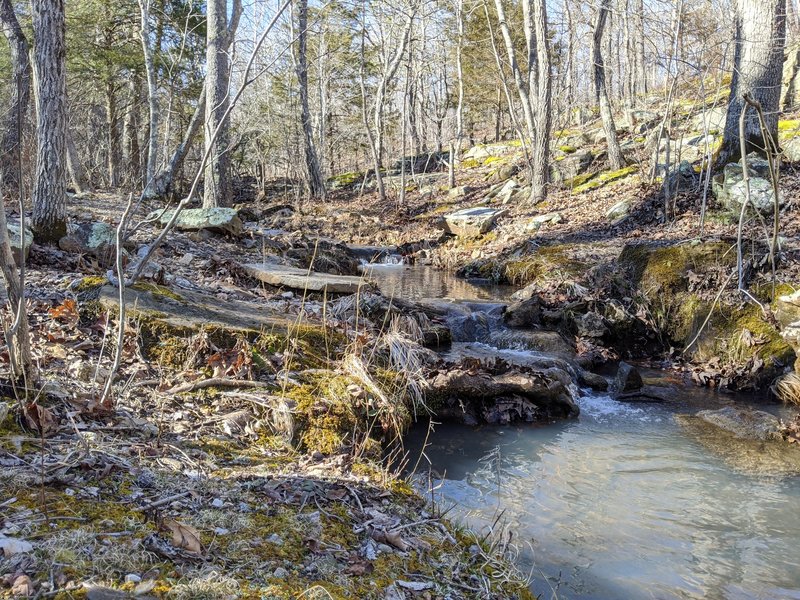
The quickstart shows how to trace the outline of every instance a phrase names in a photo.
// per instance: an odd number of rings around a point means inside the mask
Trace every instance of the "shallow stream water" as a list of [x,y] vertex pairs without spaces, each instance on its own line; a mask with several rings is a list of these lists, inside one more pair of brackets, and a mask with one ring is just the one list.
[[[580,400],[581,417],[545,426],[488,427],[438,426],[427,440],[422,463],[443,479],[436,493],[442,503],[455,506],[453,513],[479,532],[492,525],[499,514],[521,548],[519,567],[534,571],[533,591],[543,598],[578,599],[800,599],[800,476],[800,457],[794,449],[764,450],[738,447],[732,440],[707,440],[681,425],[679,415],[730,403],[738,399],[685,385],[679,377],[651,372],[644,375],[669,389],[668,400],[662,404],[625,404],[588,390]],[[373,276],[385,291],[409,299],[444,298],[454,301],[503,301],[509,290],[475,286],[427,268],[377,269]],[[406,447],[414,457],[423,451],[426,429],[421,426],[410,433]],[[781,412],[778,406],[761,406],[768,411]],[[493,348],[479,344],[485,354]]]

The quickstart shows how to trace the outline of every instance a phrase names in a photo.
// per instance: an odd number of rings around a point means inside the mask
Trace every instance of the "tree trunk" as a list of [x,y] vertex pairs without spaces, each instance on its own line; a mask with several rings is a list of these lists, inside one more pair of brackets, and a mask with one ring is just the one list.
[[[206,99],[205,132],[205,146],[209,156],[205,170],[203,207],[229,206],[232,195],[230,177],[230,160],[228,151],[229,135],[229,122],[224,118],[229,102],[229,80],[230,70],[227,39],[227,2],[223,0],[208,0],[207,7]],[[216,130],[218,134],[214,137]]]
[[298,0],[298,16],[297,51],[295,57],[295,66],[298,82],[301,107],[301,116],[304,146],[307,190],[310,198],[325,199],[325,186],[315,145],[309,105],[308,72],[307,57],[308,1],[309,0]]
[[20,150],[21,139],[30,100],[31,71],[28,53],[28,42],[16,17],[11,0],[0,0],[0,26],[9,45],[11,64],[13,72],[10,88],[11,101],[0,145],[0,169],[3,179],[0,183],[18,190],[19,184],[18,162],[15,157]]
[[120,142],[117,101],[117,96],[113,81],[107,81],[105,93],[106,99],[106,122],[108,141],[108,152],[107,161],[108,181],[109,185],[112,189],[118,187],[119,181]]
[[33,212],[32,227],[36,239],[45,242],[57,242],[67,232],[66,197],[66,60],[64,0],[31,0],[34,42],[34,81],[36,89],[37,124],[37,149],[36,174],[33,190]]
[[[735,15],[735,34],[734,65],[724,136],[717,163],[718,167],[741,158],[739,126],[739,120],[744,104],[743,96],[749,94],[762,105],[767,128],[767,135],[777,142],[777,138],[786,24],[786,0],[737,0]],[[763,153],[765,145],[756,111],[749,111],[745,120],[745,145],[748,152],[755,150]]]
[[150,0],[139,0],[141,22],[140,31],[146,73],[148,93],[149,123],[147,143],[147,156],[144,174],[144,185],[146,196],[151,186],[155,176],[158,158],[158,134],[159,114],[158,91],[155,60],[151,46],[150,5]]
[[536,79],[536,95],[537,101],[534,110],[534,120],[536,131],[536,137],[532,144],[531,160],[532,164],[531,199],[532,203],[539,203],[546,198],[549,175],[551,115],[552,88],[551,63],[547,23],[546,0],[533,0],[533,7],[529,6],[530,0],[523,0],[523,10],[528,13],[528,19],[532,21],[536,55],[535,62],[532,56],[529,62],[537,64],[533,75]]
[[599,106],[608,148],[608,158],[611,169],[616,170],[623,168],[624,162],[618,140],[610,103],[606,78],[606,71],[603,59],[602,48],[603,35],[610,7],[610,0],[601,0],[597,15],[594,24],[592,54],[592,61],[594,68],[594,76],[595,98]]
[[79,159],[77,149],[71,132],[67,128],[66,133],[66,167],[70,182],[76,193],[81,194],[87,191],[89,188],[82,165]]
[[138,71],[130,74],[128,97],[129,96],[123,124],[122,143],[124,178],[125,184],[135,188],[141,174],[140,148],[138,131],[139,127],[139,104],[141,80]]

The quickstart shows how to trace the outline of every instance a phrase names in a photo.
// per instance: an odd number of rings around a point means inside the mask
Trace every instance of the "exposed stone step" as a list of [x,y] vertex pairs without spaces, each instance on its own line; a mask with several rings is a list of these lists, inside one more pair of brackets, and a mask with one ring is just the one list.
[[329,274],[316,272],[281,264],[263,263],[252,263],[241,265],[246,273],[257,280],[270,285],[298,290],[314,292],[323,292],[339,294],[354,294],[363,289],[372,289],[375,285],[362,277]]

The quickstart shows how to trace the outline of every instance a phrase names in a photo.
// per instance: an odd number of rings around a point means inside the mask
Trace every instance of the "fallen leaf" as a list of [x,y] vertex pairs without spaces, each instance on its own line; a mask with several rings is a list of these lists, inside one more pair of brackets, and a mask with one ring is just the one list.
[[30,577],[26,575],[19,575],[14,581],[11,587],[11,595],[15,597],[19,596],[24,597],[32,596],[34,586]]
[[199,533],[195,528],[181,523],[173,519],[164,519],[163,526],[171,531],[173,537],[172,542],[174,546],[184,549],[191,553],[198,554],[202,554],[202,545],[200,539]]
[[39,405],[35,402],[31,402],[24,408],[24,415],[29,427],[36,430],[40,435],[45,436],[55,432],[58,428],[58,424],[55,417],[52,412],[48,409]]

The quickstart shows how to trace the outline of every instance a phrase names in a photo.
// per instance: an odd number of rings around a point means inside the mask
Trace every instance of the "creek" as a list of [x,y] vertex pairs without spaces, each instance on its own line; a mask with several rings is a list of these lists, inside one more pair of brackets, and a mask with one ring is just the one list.
[[[787,445],[745,444],[724,437],[699,435],[681,424],[681,415],[740,402],[758,402],[757,398],[738,398],[694,387],[672,372],[643,371],[646,383],[661,385],[668,401],[658,404],[624,404],[605,394],[582,390],[579,418],[543,425],[469,427],[437,424],[429,437],[423,423],[409,433],[406,445],[412,457],[423,456],[418,473],[429,469],[437,485],[436,500],[454,509],[449,513],[479,532],[501,527],[514,533],[520,569],[534,573],[533,591],[546,599],[800,599],[800,475],[800,451]],[[491,313],[509,297],[510,289],[478,286],[428,267],[376,267],[371,274],[385,292],[410,300],[458,304],[453,314]],[[482,355],[502,354],[505,359],[524,361],[530,351],[492,345],[496,335],[487,339],[456,343]],[[760,404],[758,408],[781,414],[784,407]],[[420,476],[420,485],[427,489],[427,476]]]

